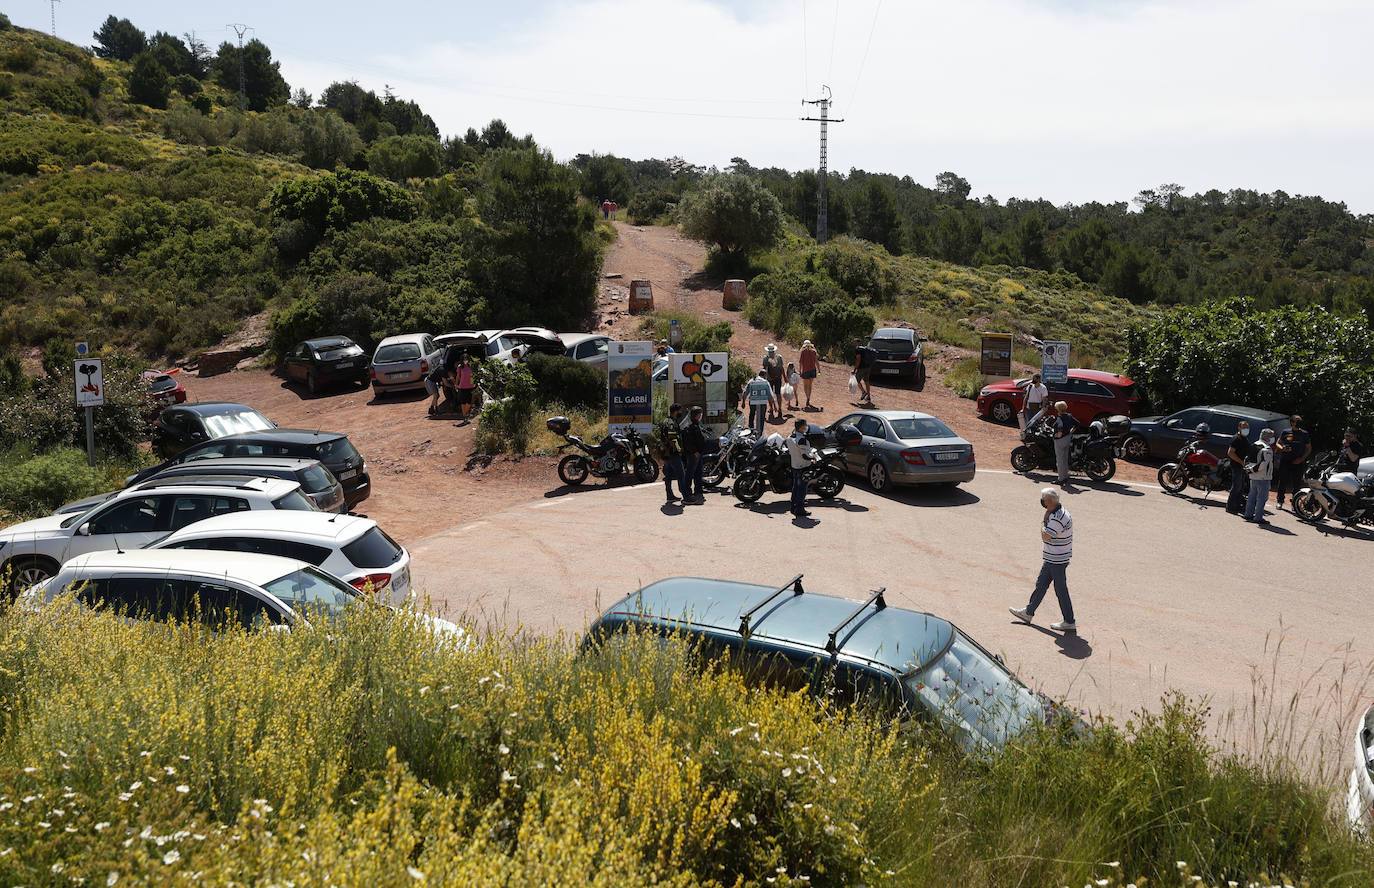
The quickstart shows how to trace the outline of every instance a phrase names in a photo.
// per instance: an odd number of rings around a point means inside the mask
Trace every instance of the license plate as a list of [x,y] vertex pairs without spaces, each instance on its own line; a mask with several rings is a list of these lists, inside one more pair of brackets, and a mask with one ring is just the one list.
[[880,371],[881,374],[887,374],[896,375],[901,371],[899,369],[885,368],[881,368]]
[[408,377],[411,375],[408,371],[402,371],[398,372],[389,372],[386,374],[389,379],[403,378]]
[[410,582],[408,566],[403,568],[393,576],[392,585],[392,591],[394,598],[404,597],[409,591]]
[[937,462],[953,462],[960,458],[962,454],[956,451],[948,451],[944,452],[938,452],[934,455]]
[[356,476],[358,472],[357,469],[351,469],[341,473],[338,477],[340,481],[350,479]]

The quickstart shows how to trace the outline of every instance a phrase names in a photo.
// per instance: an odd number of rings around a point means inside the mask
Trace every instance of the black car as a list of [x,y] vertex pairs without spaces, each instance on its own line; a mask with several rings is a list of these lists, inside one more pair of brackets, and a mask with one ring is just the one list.
[[1122,441],[1122,454],[1126,459],[1139,460],[1148,458],[1173,459],[1184,444],[1194,438],[1196,427],[1203,422],[1210,426],[1210,436],[1204,444],[1205,449],[1223,459],[1242,419],[1249,423],[1248,437],[1252,443],[1257,440],[1262,429],[1271,428],[1277,434],[1289,427],[1289,416],[1278,412],[1236,405],[1220,404],[1183,409],[1167,416],[1156,416],[1133,419],[1130,431]]
[[157,475],[170,467],[205,458],[223,457],[240,458],[267,457],[290,457],[316,459],[337,478],[343,487],[347,508],[351,509],[370,495],[370,476],[366,470],[366,461],[343,433],[296,429],[272,428],[229,436],[202,443],[181,452],[173,459],[133,475],[126,483],[135,484]]
[[[321,511],[344,512],[346,508],[343,487],[332,474],[317,460],[310,458],[257,458],[237,459],[225,457],[192,460],[168,465],[154,474],[140,480],[135,475],[126,479],[125,487],[170,478],[193,479],[211,475],[224,478],[229,476],[275,478],[295,481],[301,485],[301,490]],[[120,492],[116,490],[66,503],[51,514],[70,514],[86,511]]]
[[867,346],[877,352],[877,360],[870,377],[871,381],[893,378],[910,382],[917,391],[923,391],[926,379],[926,371],[921,343],[925,340],[917,336],[914,330],[903,328],[880,328],[875,331]]
[[165,458],[172,458],[187,448],[228,435],[275,428],[275,424],[252,407],[232,402],[202,402],[171,406],[161,412],[152,426],[152,445],[155,452]]
[[312,396],[328,383],[344,383],[367,386],[369,379],[369,358],[360,346],[345,336],[332,336],[308,340],[297,344],[283,358],[282,373],[289,379],[303,383]]

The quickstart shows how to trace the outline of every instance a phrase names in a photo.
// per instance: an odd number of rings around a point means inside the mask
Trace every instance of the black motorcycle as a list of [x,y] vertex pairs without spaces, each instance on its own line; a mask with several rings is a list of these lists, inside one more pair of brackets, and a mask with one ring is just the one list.
[[570,420],[562,415],[547,419],[546,426],[549,430],[562,436],[567,443],[557,448],[561,452],[572,446],[581,452],[566,455],[559,461],[557,472],[564,483],[571,486],[580,485],[590,475],[601,478],[607,478],[631,471],[638,482],[651,483],[659,476],[659,465],[650,454],[647,441],[632,429],[624,433],[613,433],[606,436],[599,444],[589,445],[578,436],[570,434]]
[[[1096,421],[1089,426],[1088,431],[1071,435],[1069,471],[1084,474],[1094,482],[1105,482],[1115,475],[1116,437],[1109,434],[1104,423]],[[1013,469],[1024,474],[1036,469],[1057,470],[1057,463],[1054,448],[1053,425],[1047,419],[1040,419],[1021,432],[1022,444],[1012,451],[1010,458]]]
[[702,465],[703,481],[707,486],[716,487],[720,486],[726,478],[733,477],[741,472],[758,437],[756,431],[750,426],[742,415],[721,439],[718,451],[704,456]]
[[[791,495],[793,481],[790,456],[785,445],[765,439],[756,443],[749,455],[746,465],[735,482],[732,492],[742,502],[751,503],[757,501],[768,489],[774,493]],[[839,447],[823,447],[816,451],[818,458],[804,470],[808,492],[813,492],[824,499],[834,499],[845,487],[845,477],[841,465],[843,453]]]

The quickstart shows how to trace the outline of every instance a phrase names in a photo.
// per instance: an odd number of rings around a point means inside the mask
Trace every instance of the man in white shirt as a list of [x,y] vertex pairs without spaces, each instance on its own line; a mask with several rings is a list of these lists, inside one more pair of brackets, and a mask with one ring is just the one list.
[[1050,625],[1053,630],[1067,632],[1076,632],[1076,623],[1072,603],[1067,589],[1066,570],[1072,555],[1073,531],[1072,517],[1060,502],[1060,493],[1055,488],[1047,487],[1041,491],[1040,502],[1045,511],[1040,534],[1042,542],[1042,567],[1026,608],[1009,608],[1011,614],[1026,623],[1031,622],[1052,581],[1063,619]]
[[794,433],[785,440],[793,473],[793,483],[790,512],[797,517],[807,517],[810,513],[804,507],[807,484],[805,477],[805,470],[817,458],[806,434],[809,423],[804,419],[797,419],[794,424]]
[[1023,411],[1023,419],[1025,426],[1029,427],[1030,420],[1043,409],[1048,398],[1048,388],[1042,383],[1040,374],[1035,372],[1027,389]]
[[772,388],[766,376],[766,371],[761,370],[757,376],[746,384],[742,392],[741,409],[747,404],[749,411],[749,424],[758,434],[762,434],[766,417],[772,412],[775,402]]

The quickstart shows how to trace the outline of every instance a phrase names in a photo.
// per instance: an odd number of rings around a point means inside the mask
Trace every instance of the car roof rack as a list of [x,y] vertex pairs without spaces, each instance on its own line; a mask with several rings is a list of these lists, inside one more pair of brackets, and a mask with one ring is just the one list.
[[884,597],[885,587],[881,587],[872,593],[870,597],[832,630],[828,634],[828,638],[825,650],[832,655],[838,652],[837,635],[851,622],[866,611],[870,605],[876,604],[876,610],[883,610],[886,606]]
[[805,574],[799,574],[775,590],[740,617],[740,626],[739,631],[742,636],[747,637],[751,634],[750,620],[755,613],[771,602],[781,594],[789,589],[794,589],[794,597],[803,594],[804,590],[801,581]]

